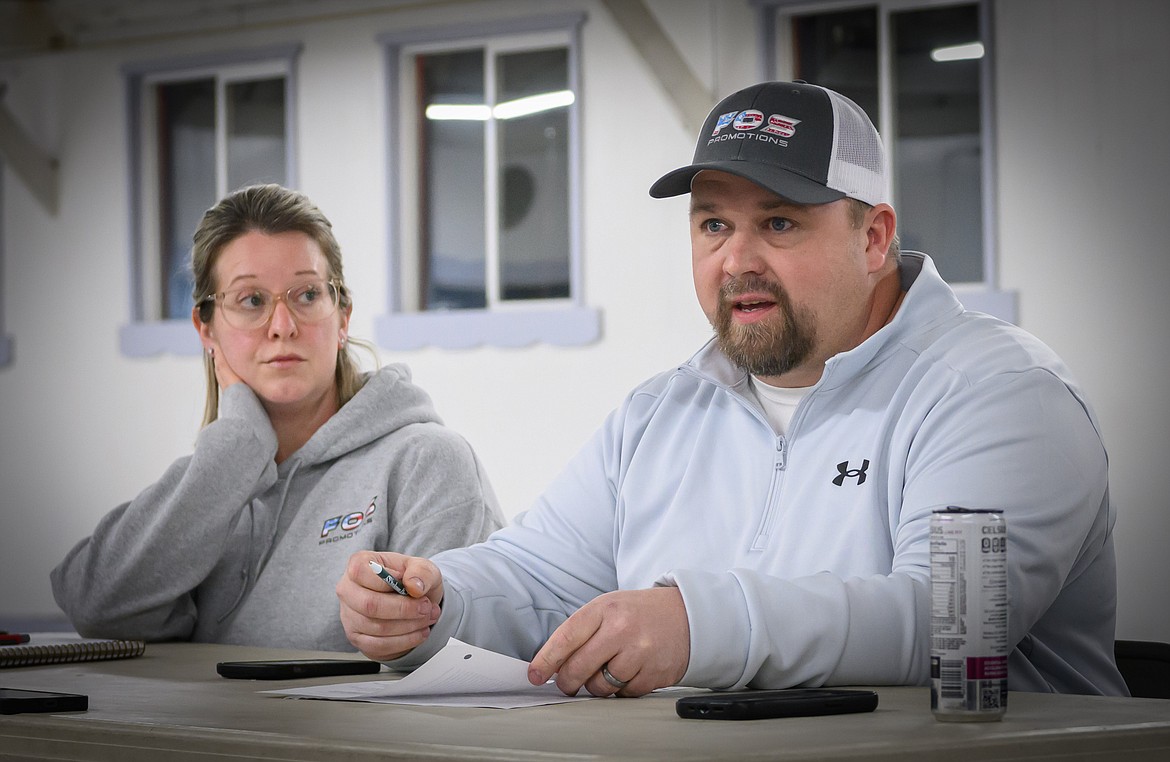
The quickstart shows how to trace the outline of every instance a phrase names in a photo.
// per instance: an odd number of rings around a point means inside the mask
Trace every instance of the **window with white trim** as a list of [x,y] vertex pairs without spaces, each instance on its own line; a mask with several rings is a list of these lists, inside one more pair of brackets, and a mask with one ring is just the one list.
[[293,183],[291,85],[295,48],[283,48],[201,60],[127,67],[126,76],[131,119],[133,275],[131,323],[122,329],[122,351],[128,355],[144,355],[162,352],[190,353],[199,351],[199,343],[190,326],[193,281],[189,266],[192,236],[204,212],[230,191],[250,184],[271,182],[287,185]]
[[989,9],[985,1],[891,0],[820,3],[762,0],[765,66],[770,77],[783,80],[800,79],[828,87],[850,97],[867,112],[883,136],[890,159],[902,249],[927,252],[967,306],[1015,320],[1015,295],[997,291],[994,225]]
[[518,345],[541,341],[559,344],[585,344],[599,336],[599,315],[583,305],[578,228],[579,140],[576,30],[583,16],[526,20],[524,30],[511,23],[497,30],[442,30],[385,37],[390,98],[390,313],[378,321],[378,343],[399,349],[423,346]]

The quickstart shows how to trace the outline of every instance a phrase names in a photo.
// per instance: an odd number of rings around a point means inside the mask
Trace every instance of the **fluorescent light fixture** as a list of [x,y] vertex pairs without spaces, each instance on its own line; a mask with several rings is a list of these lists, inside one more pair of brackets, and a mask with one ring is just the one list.
[[499,119],[510,119],[542,112],[571,105],[575,99],[574,92],[567,90],[563,90],[530,96],[498,104],[493,108],[493,115]]
[[425,108],[426,119],[433,120],[485,121],[491,116],[503,120],[525,116],[571,105],[575,99],[574,92],[567,90],[563,90],[530,96],[501,103],[492,108],[482,104],[431,104]]
[[979,42],[970,43],[937,48],[932,50],[930,56],[933,61],[940,62],[979,59],[984,56],[984,45]]
[[491,110],[488,106],[480,104],[429,104],[425,110],[426,119],[433,120],[484,121],[491,117]]

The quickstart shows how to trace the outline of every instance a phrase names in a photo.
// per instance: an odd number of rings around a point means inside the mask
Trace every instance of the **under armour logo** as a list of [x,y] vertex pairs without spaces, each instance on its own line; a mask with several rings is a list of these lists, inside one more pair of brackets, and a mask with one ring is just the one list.
[[846,478],[857,478],[857,485],[863,484],[866,480],[866,473],[870,463],[868,459],[863,459],[861,467],[856,469],[850,469],[848,461],[838,463],[836,467],[840,474],[831,481],[837,486],[842,486]]

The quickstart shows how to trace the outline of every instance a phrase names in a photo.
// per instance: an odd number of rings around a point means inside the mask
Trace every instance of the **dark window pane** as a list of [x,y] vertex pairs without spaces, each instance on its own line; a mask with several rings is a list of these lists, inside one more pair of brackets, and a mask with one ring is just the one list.
[[792,25],[795,77],[834,90],[850,98],[864,110],[880,131],[878,89],[878,17],[876,8],[861,9],[792,17]]
[[418,56],[416,60],[419,89],[419,112],[422,122],[419,132],[421,242],[420,302],[423,309],[481,308],[486,305],[485,266],[485,122],[465,119],[439,120],[426,117],[426,107],[432,105],[486,105],[484,89],[484,54],[482,49]]
[[158,137],[161,276],[162,305],[163,317],[170,319],[188,319],[193,305],[191,292],[193,284],[188,265],[191,237],[204,211],[214,203],[216,197],[215,166],[215,85],[212,79],[157,85],[156,92]]
[[230,83],[226,89],[227,127],[227,186],[229,190],[256,183],[270,183],[286,184],[285,81],[282,76],[271,79]]
[[[499,219],[500,297],[505,300],[552,298],[566,298],[570,295],[569,280],[568,175],[568,103],[554,96],[568,92],[568,57],[565,48],[500,55],[497,64],[498,79],[499,191],[500,202]],[[550,98],[550,103],[528,101],[535,112],[507,119],[505,108],[520,99]]]
[[931,52],[947,46],[979,42],[978,12],[974,4],[893,13],[891,17],[894,45],[895,100],[898,126],[894,147],[896,190],[903,248],[931,253],[942,276],[950,282],[980,282],[984,281],[982,222],[982,140],[980,114],[980,60],[934,61]]

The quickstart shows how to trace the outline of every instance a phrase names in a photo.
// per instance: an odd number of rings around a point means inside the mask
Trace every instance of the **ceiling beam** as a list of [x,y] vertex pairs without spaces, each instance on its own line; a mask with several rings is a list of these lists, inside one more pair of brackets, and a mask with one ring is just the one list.
[[54,215],[57,210],[58,188],[58,161],[36,144],[11,114],[3,100],[3,86],[0,84],[0,160],[16,174],[49,214]]
[[685,128],[694,133],[698,132],[715,101],[713,94],[703,85],[643,0],[603,0],[604,5],[658,80],[674,106]]

